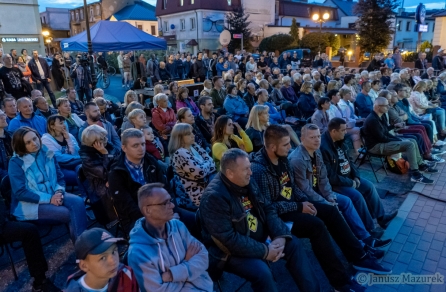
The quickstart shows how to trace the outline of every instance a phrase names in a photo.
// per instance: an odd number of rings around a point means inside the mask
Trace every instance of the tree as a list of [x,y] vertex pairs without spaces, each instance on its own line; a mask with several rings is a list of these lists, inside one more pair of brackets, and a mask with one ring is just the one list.
[[293,17],[292,22],[292,23],[290,27],[290,33],[289,33],[293,39],[292,45],[296,47],[298,47],[299,41],[299,32],[295,17],[294,19]]
[[337,50],[339,49],[340,45],[340,38],[331,33],[312,32],[307,34],[303,36],[300,43],[302,48],[306,48],[310,49],[314,53],[319,52],[319,44],[321,49],[321,53],[324,52],[326,47],[332,47],[333,54],[337,54]]
[[428,41],[426,41],[422,43],[420,49],[421,52],[426,52],[426,49],[429,49],[431,52],[433,48],[433,45]]
[[288,34],[277,34],[263,39],[259,45],[259,50],[262,51],[273,51],[277,50],[279,51],[283,51],[291,47],[293,43],[294,39]]
[[[241,5],[234,8],[232,12],[228,13],[226,16],[226,21],[228,25],[225,29],[231,33],[231,38],[233,34],[243,34],[243,49],[249,51],[252,47],[250,43],[251,33],[249,26],[251,23],[248,19],[250,15],[245,13],[245,8]],[[228,50],[231,52],[234,52],[236,48],[241,48],[241,39],[234,39],[232,38],[228,46]]]
[[358,0],[353,12],[360,17],[356,22],[356,27],[359,36],[358,43],[362,52],[368,52],[372,53],[380,52],[386,48],[392,39],[392,35],[394,34],[393,23],[395,16],[393,11],[399,6],[399,0]]

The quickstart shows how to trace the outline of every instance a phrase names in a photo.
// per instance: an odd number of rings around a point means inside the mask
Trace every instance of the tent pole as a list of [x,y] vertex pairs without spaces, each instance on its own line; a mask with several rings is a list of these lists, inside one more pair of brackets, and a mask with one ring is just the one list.
[[92,82],[93,86],[92,90],[96,88],[95,87],[97,82],[96,74],[94,66],[93,53],[91,37],[90,32],[90,28],[88,16],[87,11],[87,5],[86,0],[84,0],[84,13],[86,22],[87,40],[88,53],[89,55],[90,69],[92,78]]

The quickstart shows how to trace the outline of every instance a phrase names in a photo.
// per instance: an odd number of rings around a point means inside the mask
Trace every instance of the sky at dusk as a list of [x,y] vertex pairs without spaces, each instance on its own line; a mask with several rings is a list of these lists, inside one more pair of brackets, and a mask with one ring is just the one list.
[[[39,9],[42,13],[47,7],[66,8],[72,8],[80,6],[83,4],[83,0],[39,0]],[[445,4],[446,0],[441,1],[429,0],[422,1],[418,0],[404,0],[404,6],[407,11],[414,11],[419,3],[422,2],[424,3],[427,9],[441,9],[445,8]],[[155,6],[156,0],[143,0]],[[311,2],[323,3],[325,1],[321,0],[315,1],[309,0]],[[95,2],[98,0],[87,0],[87,3]]]

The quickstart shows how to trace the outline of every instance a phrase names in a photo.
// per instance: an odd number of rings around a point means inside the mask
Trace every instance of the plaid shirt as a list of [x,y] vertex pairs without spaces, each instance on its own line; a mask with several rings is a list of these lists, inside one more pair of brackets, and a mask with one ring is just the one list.
[[140,164],[135,164],[131,162],[125,156],[125,164],[130,173],[131,176],[134,181],[140,183],[141,185],[145,185],[146,183],[144,177],[143,168],[143,164],[144,160],[142,160]]

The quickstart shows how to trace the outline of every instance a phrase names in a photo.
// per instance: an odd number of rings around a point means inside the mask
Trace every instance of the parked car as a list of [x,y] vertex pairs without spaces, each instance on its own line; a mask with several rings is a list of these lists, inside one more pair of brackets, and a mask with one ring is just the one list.
[[293,56],[293,54],[296,50],[298,58],[300,61],[300,67],[311,67],[312,63],[312,60],[311,53],[310,49],[304,49],[306,48],[301,49],[299,48],[295,48],[297,49],[292,49],[281,52],[281,56],[284,52],[290,52],[290,55]]

